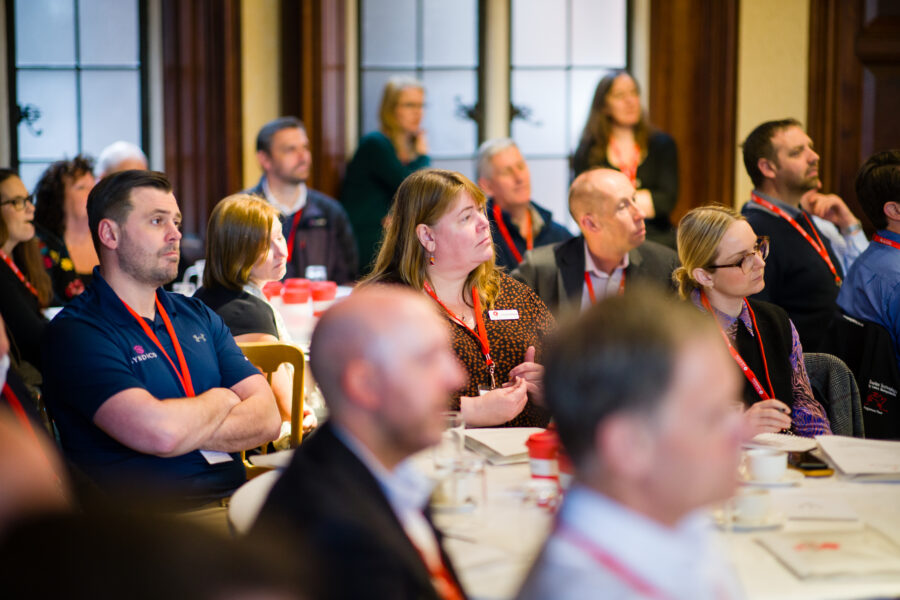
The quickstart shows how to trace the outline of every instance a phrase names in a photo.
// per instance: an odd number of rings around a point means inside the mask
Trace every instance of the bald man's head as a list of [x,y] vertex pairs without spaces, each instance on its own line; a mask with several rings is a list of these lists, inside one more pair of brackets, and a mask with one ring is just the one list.
[[634,188],[627,176],[617,170],[605,168],[598,168],[584,172],[573,181],[569,191],[569,209],[577,223],[583,215],[596,212],[603,209],[606,204],[611,204],[624,189],[630,186],[633,195]]

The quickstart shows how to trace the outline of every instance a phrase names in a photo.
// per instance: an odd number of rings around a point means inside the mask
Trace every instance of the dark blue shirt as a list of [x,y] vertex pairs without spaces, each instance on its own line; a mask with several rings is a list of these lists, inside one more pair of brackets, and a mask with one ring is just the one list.
[[[124,390],[141,387],[158,399],[183,398],[186,394],[168,361],[146,334],[96,268],[93,283],[51,322],[43,344],[44,364],[44,395],[47,406],[58,428],[64,452],[69,460],[102,489],[114,493],[165,495],[187,504],[197,504],[227,495],[245,481],[245,471],[238,453],[232,454],[232,461],[212,465],[196,450],[180,456],[164,458],[138,452],[116,441],[93,423],[94,414],[106,400]],[[160,288],[157,294],[172,323],[185,357],[197,395],[217,386],[228,388],[259,371],[246,360],[221,318],[198,300],[166,292]],[[177,355],[158,310],[151,327],[173,361],[178,364]]]
[[[573,237],[570,231],[562,225],[553,221],[551,212],[531,201],[530,207],[540,216],[543,223],[533,237],[533,248],[567,240]],[[494,201],[492,197],[487,204],[486,209],[495,250],[495,264],[499,267],[505,267],[507,271],[511,271],[519,265],[505,238],[501,233],[494,218]],[[520,255],[524,257],[527,250],[526,240],[522,236],[518,227],[513,222],[508,212],[500,211],[503,221]]]
[[[872,242],[852,265],[839,293],[837,301],[842,310],[851,316],[880,324],[890,333],[900,368],[900,355],[897,350],[900,346],[900,250],[885,244]],[[900,244],[900,235],[886,230],[878,230],[878,235]]]

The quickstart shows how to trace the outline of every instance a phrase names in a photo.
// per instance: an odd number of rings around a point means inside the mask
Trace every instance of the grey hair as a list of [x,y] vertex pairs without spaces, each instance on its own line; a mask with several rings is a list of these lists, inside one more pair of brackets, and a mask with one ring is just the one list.
[[103,149],[99,156],[95,169],[95,173],[98,178],[101,177],[112,168],[127,159],[139,159],[148,165],[148,158],[139,146],[126,141],[116,141]]
[[492,168],[491,161],[494,156],[502,151],[512,147],[518,148],[516,142],[510,138],[494,138],[484,142],[479,146],[478,153],[476,179],[490,178]]

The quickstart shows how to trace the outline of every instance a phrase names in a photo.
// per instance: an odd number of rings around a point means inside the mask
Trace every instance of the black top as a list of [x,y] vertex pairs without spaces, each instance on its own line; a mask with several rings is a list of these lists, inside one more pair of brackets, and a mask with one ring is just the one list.
[[35,223],[37,234],[40,240],[40,250],[45,268],[50,276],[53,288],[53,298],[51,304],[55,306],[64,305],[81,293],[91,282],[93,277],[92,273],[80,273],[76,272],[65,242],[52,232],[39,224]]
[[[839,289],[834,277],[825,262],[807,241],[785,220],[764,210],[749,208],[749,202],[742,211],[756,234],[769,236],[771,243],[770,253],[766,260],[765,277],[765,289],[752,297],[776,304],[785,310],[797,329],[803,348],[810,353],[818,350],[824,335],[837,309],[836,301]],[[840,264],[827,238],[819,233],[839,276],[843,276]],[[807,219],[799,218],[797,222],[815,239]]]
[[4,261],[0,260],[0,314],[3,318],[10,340],[12,354],[18,359],[26,361],[37,369],[41,368],[41,355],[40,342],[48,322],[41,312],[38,298],[28,290]]
[[[790,359],[792,347],[792,339],[790,322],[784,310],[773,304],[751,299],[749,303],[754,312],[758,329],[762,339],[769,376],[775,393],[775,397],[791,407],[793,398],[792,378],[793,370]],[[769,392],[766,373],[759,347],[758,339],[750,334],[738,319],[735,346],[741,356],[757,377],[765,390]],[[744,382],[743,399],[747,406],[762,400],[747,378],[743,376]]]
[[202,301],[222,318],[230,330],[233,336],[255,333],[269,334],[278,337],[278,333],[272,308],[260,299],[244,291],[237,291],[218,286],[210,287],[200,287],[193,296]]
[[[654,218],[646,220],[647,239],[675,248],[675,238],[674,229],[669,218],[676,205],[678,197],[678,162],[677,149],[674,139],[664,132],[654,131],[648,138],[647,154],[643,162],[638,166],[635,185],[636,189],[646,189],[651,192],[656,213]],[[610,164],[607,157],[602,163],[594,164],[589,163],[590,149],[583,153],[580,147],[573,158],[575,176],[591,168],[600,167],[618,169]]]

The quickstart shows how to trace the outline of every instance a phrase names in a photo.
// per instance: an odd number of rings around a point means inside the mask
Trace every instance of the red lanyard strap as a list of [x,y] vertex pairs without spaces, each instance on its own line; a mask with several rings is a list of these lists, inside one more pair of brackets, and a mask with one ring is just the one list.
[[774,389],[770,379],[765,352],[762,339],[761,334],[756,321],[754,312],[745,298],[744,302],[752,321],[755,333],[759,346],[769,390],[768,394],[763,388],[758,378],[739,353],[719,323],[705,293],[701,289],[700,294],[701,301],[703,305],[715,320],[721,334],[727,345],[729,352],[755,390],[762,400],[766,400],[775,398]]
[[900,250],[900,244],[890,239],[884,237],[878,234],[874,234],[873,241]]
[[40,300],[39,294],[35,287],[29,282],[10,256],[1,250],[0,251],[0,256],[3,260],[28,290],[31,293]]
[[301,208],[293,216],[287,243],[288,251],[287,258],[287,262],[291,262],[296,234],[297,228],[302,217],[303,209]]
[[[592,304],[596,304],[596,299],[593,285],[589,271],[585,271],[584,276],[590,300]],[[623,268],[622,275],[617,293],[620,296],[624,294],[625,286],[625,278],[626,274]]]
[[616,160],[619,164],[619,170],[628,177],[632,184],[636,184],[637,178],[637,170],[640,163],[640,147],[636,142],[634,145],[634,159],[627,164],[625,164],[624,156],[615,140],[611,140],[611,146],[615,153]]
[[805,213],[801,213],[809,225],[811,230],[816,238],[815,240],[808,234],[792,216],[779,207],[759,196],[755,193],[751,193],[751,201],[761,205],[789,223],[814,249],[824,261],[835,278],[836,285],[840,286],[842,281],[829,255],[825,246],[812,222]]
[[472,287],[473,308],[476,322],[477,332],[473,330],[445,305],[437,296],[430,283],[426,281],[424,284],[424,289],[443,309],[453,321],[461,326],[478,340],[480,344],[482,353],[489,371],[492,389],[496,387],[495,376],[494,378],[495,365],[490,355],[490,348],[483,316],[482,312],[480,299],[476,287]]
[[[516,247],[509,231],[502,217],[502,209],[495,203],[493,207],[493,211],[494,219],[500,232],[517,263],[521,263],[523,257]],[[533,227],[530,209],[527,214],[528,226],[525,238],[527,251],[533,249]]]
[[140,316],[122,299],[122,302],[130,314],[134,317],[145,333],[167,359],[188,398],[195,396],[191,375],[179,341],[169,317],[157,295],[155,301],[156,307],[162,318],[175,350],[180,368],[176,366],[156,335],[145,320]]

